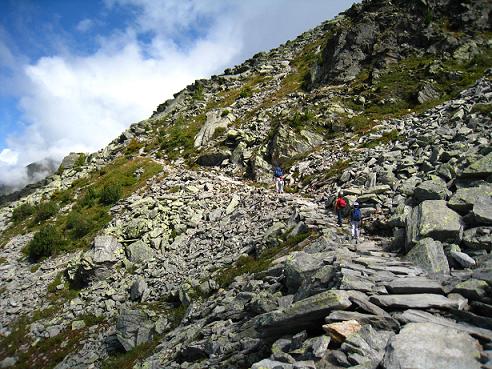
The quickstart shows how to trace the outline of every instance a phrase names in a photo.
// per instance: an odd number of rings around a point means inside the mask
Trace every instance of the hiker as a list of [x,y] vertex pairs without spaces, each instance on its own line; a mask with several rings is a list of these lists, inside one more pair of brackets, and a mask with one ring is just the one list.
[[339,226],[342,226],[343,213],[347,205],[347,201],[343,198],[341,191],[340,193],[339,191],[338,196],[335,202],[335,211],[337,215],[338,221],[337,221]]
[[274,177],[276,192],[279,193],[283,193],[284,185],[284,175],[283,171],[280,166],[276,166],[274,170]]
[[362,216],[360,206],[358,202],[357,201],[353,203],[353,208],[350,214],[350,219],[351,229],[352,239],[354,239],[357,244],[360,234],[360,229],[362,221]]

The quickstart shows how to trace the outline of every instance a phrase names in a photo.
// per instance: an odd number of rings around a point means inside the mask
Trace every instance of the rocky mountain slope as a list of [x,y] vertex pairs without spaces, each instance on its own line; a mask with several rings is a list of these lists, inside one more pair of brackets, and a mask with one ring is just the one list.
[[[0,210],[0,367],[21,368],[328,368],[492,368],[492,148],[492,77],[491,6],[489,1],[419,0],[372,0],[359,3],[340,16],[271,51],[263,53],[208,80],[199,80],[159,106],[150,118],[133,125],[107,147],[93,154],[71,154],[54,176],[19,193]],[[361,243],[351,239],[347,224],[337,227],[330,207],[340,189],[350,203],[361,202],[365,228]],[[287,193],[275,194],[272,188],[272,166],[279,164],[287,171]]]

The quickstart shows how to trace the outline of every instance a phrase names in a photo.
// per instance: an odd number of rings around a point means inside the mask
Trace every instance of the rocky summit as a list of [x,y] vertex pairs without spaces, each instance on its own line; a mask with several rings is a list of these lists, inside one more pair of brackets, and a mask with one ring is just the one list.
[[[206,80],[198,80],[157,107],[150,118],[134,124],[99,152],[70,154],[55,174],[4,199],[0,212],[0,367],[75,369],[135,368],[372,369],[492,368],[492,4],[486,0],[363,0],[345,12],[273,50],[261,53]],[[362,236],[352,240],[348,216],[355,201],[361,204]],[[341,228],[337,225],[332,205],[340,191],[348,203]],[[285,193],[274,192],[273,168],[279,164],[285,172]]]

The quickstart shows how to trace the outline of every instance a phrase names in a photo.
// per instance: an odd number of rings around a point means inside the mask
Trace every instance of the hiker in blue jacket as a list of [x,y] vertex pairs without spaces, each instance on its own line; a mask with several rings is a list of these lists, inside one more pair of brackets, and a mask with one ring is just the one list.
[[276,166],[274,170],[274,178],[276,190],[277,193],[283,193],[284,191],[284,175],[283,171],[280,166]]
[[360,229],[362,221],[362,216],[360,206],[358,202],[357,201],[353,203],[353,208],[350,214],[350,219],[351,229],[352,239],[356,239],[355,240],[357,244],[360,234]]

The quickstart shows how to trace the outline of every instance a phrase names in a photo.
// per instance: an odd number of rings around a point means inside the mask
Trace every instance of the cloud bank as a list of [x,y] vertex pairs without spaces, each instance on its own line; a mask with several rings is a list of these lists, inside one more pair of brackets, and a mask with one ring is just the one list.
[[[10,73],[1,73],[0,80],[4,86],[0,94],[15,96],[21,115],[16,132],[6,138],[6,148],[0,151],[0,183],[15,184],[25,177],[22,173],[27,164],[49,157],[59,160],[69,152],[91,152],[102,148],[132,123],[147,118],[156,106],[196,79],[208,77],[244,60],[259,51],[272,48],[292,37],[349,7],[355,1],[349,0],[334,3],[324,0],[250,0],[246,1],[190,0],[104,0],[105,11],[110,14],[115,11],[126,11],[133,16],[126,26],[105,34],[96,34],[91,41],[96,45],[92,53],[84,54],[57,38],[57,50],[30,63],[27,57],[4,42],[5,30],[0,30],[0,43],[1,67]],[[74,31],[87,34],[102,20],[83,18],[74,27]]]

